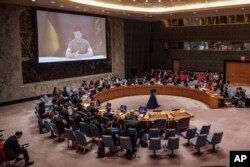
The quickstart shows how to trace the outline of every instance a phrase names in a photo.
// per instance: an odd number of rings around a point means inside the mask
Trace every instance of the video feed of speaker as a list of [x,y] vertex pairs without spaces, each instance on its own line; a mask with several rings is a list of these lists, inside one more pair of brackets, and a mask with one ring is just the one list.
[[73,14],[57,12],[43,10],[37,9],[36,13],[38,41],[38,62],[41,63],[62,62],[69,61],[77,61],[107,59],[106,38],[106,18],[104,17],[93,16]]

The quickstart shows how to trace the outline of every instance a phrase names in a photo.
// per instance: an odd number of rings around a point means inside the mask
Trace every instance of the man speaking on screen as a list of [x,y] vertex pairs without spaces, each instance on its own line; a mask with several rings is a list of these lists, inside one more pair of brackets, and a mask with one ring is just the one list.
[[88,41],[82,38],[82,34],[80,29],[78,27],[74,32],[74,39],[69,42],[68,47],[66,51],[65,57],[68,58],[80,58],[89,57],[93,56],[93,51]]

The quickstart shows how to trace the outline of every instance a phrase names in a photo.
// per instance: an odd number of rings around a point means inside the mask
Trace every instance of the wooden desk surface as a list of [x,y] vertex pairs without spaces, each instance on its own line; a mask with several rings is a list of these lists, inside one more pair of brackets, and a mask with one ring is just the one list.
[[[184,110],[172,111],[162,110],[161,112],[157,112],[149,111],[145,114],[140,114],[139,111],[132,110],[128,110],[128,111],[124,113],[120,112],[120,110],[116,109],[111,112],[120,120],[124,120],[126,115],[130,113],[130,112],[134,112],[134,113],[138,118],[139,121],[146,121],[153,122],[154,120],[161,119],[165,119],[168,121],[177,121],[182,118],[187,117],[194,117],[194,116],[191,112]],[[105,112],[105,110],[104,108],[100,108],[99,111],[98,115],[102,116]]]
[[124,86],[112,88],[99,92],[95,95],[95,100],[100,100],[101,104],[102,103],[109,100],[121,97],[131,96],[140,95],[150,95],[150,90],[152,89],[156,89],[158,95],[172,95],[177,96],[186,97],[198,100],[205,103],[206,104],[211,108],[218,108],[219,100],[224,98],[208,91],[204,91],[197,89],[187,87],[183,87],[167,85],[131,85],[133,86],[128,86],[124,87]]

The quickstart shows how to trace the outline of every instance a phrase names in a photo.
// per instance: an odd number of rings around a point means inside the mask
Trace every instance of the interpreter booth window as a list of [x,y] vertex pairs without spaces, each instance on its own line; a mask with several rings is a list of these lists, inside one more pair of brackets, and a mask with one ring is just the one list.
[[228,16],[228,23],[230,24],[234,24],[236,21],[236,16],[235,15],[232,15]]
[[190,42],[184,42],[184,50],[190,50],[191,49]]
[[212,24],[220,24],[219,20],[219,16],[213,16],[212,19]]
[[244,20],[244,15],[236,15],[236,23],[244,23],[245,19]]
[[244,45],[244,50],[249,51],[250,51],[250,42],[245,42]]
[[242,46],[244,46],[243,43],[244,42],[231,42],[228,46],[229,50],[232,50],[239,51],[243,50],[244,47]]
[[246,17],[246,22],[249,23],[250,23],[250,14],[247,14]]
[[220,24],[227,24],[227,16],[220,16]]
[[209,25],[212,24],[212,17],[205,17],[205,25]]

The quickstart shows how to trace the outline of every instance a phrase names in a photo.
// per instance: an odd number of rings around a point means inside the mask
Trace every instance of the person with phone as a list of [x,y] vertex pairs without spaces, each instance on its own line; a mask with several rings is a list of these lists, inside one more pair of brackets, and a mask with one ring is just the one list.
[[29,166],[35,163],[33,162],[35,161],[29,161],[29,155],[27,149],[26,149],[29,145],[29,143],[21,144],[19,144],[18,138],[19,140],[22,136],[22,131],[17,131],[15,134],[15,135],[9,137],[5,142],[3,148],[5,154],[8,160],[14,160],[15,158],[15,163],[16,163],[22,160],[23,158],[20,158],[19,155],[22,154],[24,154],[23,155],[25,162],[25,167]]

